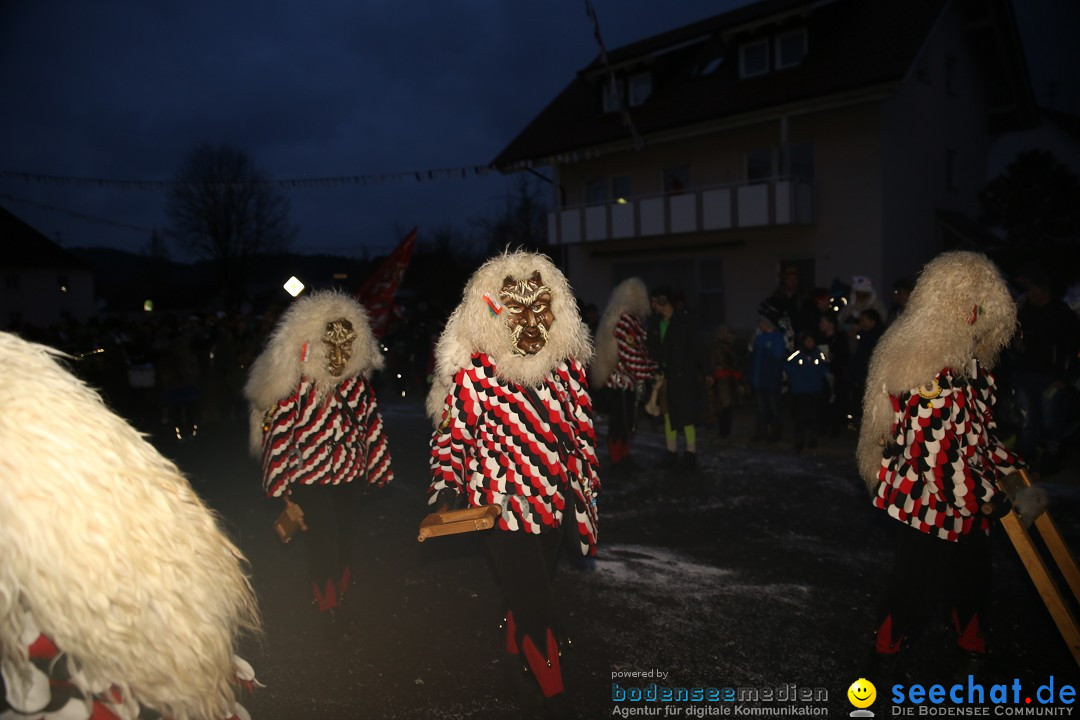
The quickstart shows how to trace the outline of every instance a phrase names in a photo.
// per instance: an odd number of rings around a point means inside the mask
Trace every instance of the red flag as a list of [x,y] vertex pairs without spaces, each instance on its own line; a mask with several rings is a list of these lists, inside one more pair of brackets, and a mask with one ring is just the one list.
[[394,295],[409,263],[418,229],[414,227],[396,248],[367,279],[355,294],[358,300],[365,306],[369,313],[372,331],[377,338],[382,338],[387,329],[394,305]]

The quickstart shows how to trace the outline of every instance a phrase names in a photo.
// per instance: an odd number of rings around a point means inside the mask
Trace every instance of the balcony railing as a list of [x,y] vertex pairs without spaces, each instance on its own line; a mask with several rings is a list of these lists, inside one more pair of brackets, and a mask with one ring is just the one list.
[[695,188],[676,194],[636,197],[622,203],[557,208],[548,213],[548,238],[550,244],[571,244],[618,239],[639,238],[743,228],[809,224],[813,222],[813,186],[808,182],[791,179],[780,179],[768,182]]

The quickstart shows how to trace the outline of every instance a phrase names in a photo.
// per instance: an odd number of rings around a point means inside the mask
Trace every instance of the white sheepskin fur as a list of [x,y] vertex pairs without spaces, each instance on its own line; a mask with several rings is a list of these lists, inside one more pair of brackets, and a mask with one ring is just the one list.
[[649,295],[644,281],[637,277],[631,277],[621,282],[614,288],[598,325],[596,341],[596,354],[589,371],[590,383],[595,390],[605,386],[618,361],[617,344],[613,334],[615,327],[624,313],[632,315],[643,321],[650,315]]
[[[466,285],[461,302],[450,316],[436,347],[436,364],[432,386],[427,397],[426,410],[436,425],[440,422],[444,403],[458,369],[469,365],[473,352],[481,352],[493,357],[499,377],[527,386],[537,386],[563,359],[571,357],[586,365],[592,357],[592,344],[588,328],[581,320],[573,291],[562,272],[545,255],[522,251],[504,253],[488,260],[475,272]],[[495,316],[483,298],[485,291],[496,303],[505,278],[524,279],[538,271],[543,282],[552,292],[551,310],[554,318],[546,345],[537,354],[521,356],[515,353],[505,314]]]
[[[942,253],[926,265],[921,272],[906,308],[880,339],[871,358],[863,402],[863,416],[857,453],[860,473],[871,490],[876,487],[882,452],[882,442],[889,433],[894,411],[888,397],[928,384],[943,368],[949,368],[962,376],[970,376],[974,358],[988,371],[995,365],[999,354],[1015,333],[1017,309],[1008,288],[997,267],[983,254],[966,251]],[[970,323],[973,307],[981,308],[975,323]]]
[[[321,291],[296,299],[279,320],[264,349],[252,365],[244,391],[249,407],[249,447],[253,457],[260,458],[262,454],[262,425],[264,412],[294,390],[303,375],[313,381],[321,398],[345,379],[358,375],[369,376],[372,371],[383,368],[385,363],[381,347],[371,330],[367,311],[356,299],[338,291]],[[322,341],[328,323],[340,319],[349,320],[356,334],[352,355],[340,376],[332,376],[326,368],[327,354]],[[305,342],[308,348],[306,362],[302,354]]]
[[244,558],[174,464],[157,452],[138,432],[107,408],[98,394],[60,366],[52,349],[0,332],[0,543],[0,644],[6,665],[26,675],[25,642],[35,626],[55,641],[79,688],[88,694],[117,685],[133,718],[140,704],[175,719],[228,717],[235,708],[234,644],[240,630],[258,628],[258,614]]

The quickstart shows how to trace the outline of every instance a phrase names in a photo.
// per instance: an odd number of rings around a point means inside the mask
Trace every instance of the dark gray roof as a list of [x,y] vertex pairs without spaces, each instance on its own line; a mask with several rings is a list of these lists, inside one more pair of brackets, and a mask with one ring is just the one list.
[[[609,51],[608,59],[617,74],[649,69],[653,76],[653,93],[643,104],[628,109],[634,127],[641,137],[707,122],[897,82],[908,74],[947,0],[764,0]],[[619,113],[603,113],[599,91],[607,71],[598,56],[497,156],[493,163],[501,169],[632,137]],[[1014,108],[1021,103],[1032,121],[1030,87],[1008,0],[973,0],[965,5],[965,13],[977,15],[970,24],[977,48],[990,48],[987,70],[996,81],[989,104]],[[801,27],[807,29],[808,53],[798,66],[747,79],[739,79],[739,45],[746,41]],[[724,61],[711,74],[696,72],[721,55]]]
[[45,268],[90,269],[90,265],[63,248],[4,208],[0,207],[0,267],[9,268]]

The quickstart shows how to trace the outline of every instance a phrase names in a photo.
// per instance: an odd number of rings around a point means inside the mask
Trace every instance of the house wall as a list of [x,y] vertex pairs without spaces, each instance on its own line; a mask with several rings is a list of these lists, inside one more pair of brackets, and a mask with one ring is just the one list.
[[[986,101],[981,88],[988,79],[978,76],[976,59],[955,4],[949,4],[929,37],[908,79],[883,106],[883,146],[884,169],[882,262],[875,270],[874,282],[884,291],[890,290],[892,281],[902,276],[914,279],[923,265],[943,250],[935,213],[939,210],[955,211],[974,219],[980,214],[978,195],[986,180],[986,164],[991,138],[987,129]],[[952,187],[945,181],[949,153],[955,156]],[[948,89],[946,76],[952,64],[953,90]]]
[[872,273],[881,263],[883,183],[881,152],[882,137],[880,102],[875,102],[817,113],[797,119],[801,132],[813,138],[815,150],[815,222],[811,229],[816,267],[815,285],[829,287],[835,278],[850,284],[852,275]]
[[[720,232],[665,236],[632,246],[615,244],[567,246],[567,274],[580,297],[603,308],[613,284],[630,274],[638,274],[650,285],[671,284],[681,288],[692,303],[710,311],[701,321],[706,327],[723,322],[745,333],[756,325],[758,303],[776,287],[778,270],[784,261],[803,261],[814,268],[813,276],[803,278],[804,289],[829,284],[836,277],[849,282],[851,275],[871,272],[880,266],[882,186],[881,167],[881,111],[877,102],[788,117],[788,142],[814,144],[815,200],[813,224],[733,229]],[[568,205],[582,202],[585,183],[591,178],[630,173],[633,195],[660,193],[663,168],[689,164],[694,187],[739,183],[745,179],[745,151],[761,148],[779,148],[783,140],[781,120],[774,118],[713,134],[687,138],[559,167],[558,175]]]
[[[59,324],[66,318],[81,322],[95,315],[94,289],[92,273],[88,270],[79,269],[49,268],[45,269],[1,268],[0,276],[0,328],[7,329],[25,325],[46,328]],[[61,277],[66,279],[67,292],[60,291]]]

